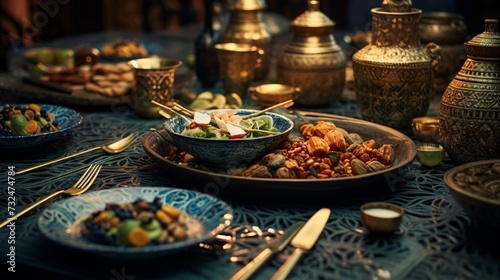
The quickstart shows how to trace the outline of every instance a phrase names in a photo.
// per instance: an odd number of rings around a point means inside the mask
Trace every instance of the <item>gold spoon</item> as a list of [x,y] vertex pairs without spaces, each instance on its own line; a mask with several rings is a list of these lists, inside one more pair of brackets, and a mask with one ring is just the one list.
[[63,157],[43,163],[23,170],[16,172],[17,175],[25,173],[29,171],[55,163],[71,158],[93,151],[101,149],[108,154],[116,154],[121,152],[128,148],[131,144],[135,141],[136,137],[133,133],[131,135],[109,144],[108,145],[98,146],[67,156]]

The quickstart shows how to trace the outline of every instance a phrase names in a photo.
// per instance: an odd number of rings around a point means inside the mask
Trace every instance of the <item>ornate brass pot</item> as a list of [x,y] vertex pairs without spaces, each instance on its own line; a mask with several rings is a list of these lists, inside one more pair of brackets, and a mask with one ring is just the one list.
[[463,16],[454,13],[444,12],[425,12],[420,15],[419,24],[419,33],[421,41],[424,45],[430,42],[439,43],[441,59],[435,70],[435,92],[441,94],[445,91],[448,85],[461,68],[467,57],[464,46],[467,36],[467,28],[463,20]]
[[498,30],[498,20],[485,19],[485,31],[464,44],[467,55],[467,59],[460,70],[451,82],[443,94],[439,111],[440,133],[441,142],[451,159],[459,163],[465,163],[475,161],[498,158],[500,157],[500,147],[499,143],[500,135],[500,34]]
[[352,57],[354,77],[354,85],[358,108],[363,119],[398,129],[405,129],[410,127],[412,118],[425,115],[429,107],[431,96],[434,92],[434,68],[439,61],[439,46],[431,42],[425,48],[421,47],[418,30],[418,21],[421,10],[412,8],[410,0],[403,1],[385,0],[380,8],[375,8],[371,10],[373,20],[372,37],[371,43],[357,52]]
[[260,58],[260,62],[256,66],[254,80],[258,81],[266,78],[269,71],[272,47],[272,36],[267,30],[263,21],[262,12],[265,7],[265,0],[235,0],[230,6],[230,12],[228,24],[223,28],[219,36],[218,43],[233,43],[252,44],[265,52]]
[[278,60],[277,78],[279,83],[285,84],[300,88],[302,93],[295,103],[299,105],[312,107],[323,106],[327,105],[339,98],[343,91],[345,83],[347,57],[340,46],[336,43],[332,33],[335,23],[319,11],[319,1],[309,1],[308,3],[308,10],[292,21],[291,26],[293,30],[293,35],[291,39],[284,48]]

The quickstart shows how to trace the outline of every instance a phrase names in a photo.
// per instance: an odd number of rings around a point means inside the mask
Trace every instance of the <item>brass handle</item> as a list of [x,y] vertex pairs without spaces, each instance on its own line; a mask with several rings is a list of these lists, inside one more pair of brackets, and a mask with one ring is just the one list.
[[307,251],[297,247],[287,259],[285,262],[272,277],[271,280],[284,280],[288,276],[295,266],[300,260],[302,257]]
[[424,47],[424,52],[425,52],[431,56],[431,63],[434,68],[440,63],[441,59],[441,50],[440,46],[435,43],[431,42]]
[[273,256],[273,253],[271,249],[267,248],[266,248],[259,254],[250,262],[230,278],[230,280],[244,280],[248,279],[259,269],[267,262],[269,258]]
[[53,160],[34,166],[20,171],[15,173],[17,174],[17,175],[25,173],[29,171],[55,163],[71,158],[96,150],[100,149],[102,147],[98,146],[93,148],[92,148],[67,156]]
[[3,222],[0,224],[0,228],[2,228],[11,222],[14,221],[21,216],[32,209],[46,201],[54,197],[63,193],[64,193],[64,190],[60,190],[49,195],[30,205],[26,208],[19,212],[15,215],[7,219]]

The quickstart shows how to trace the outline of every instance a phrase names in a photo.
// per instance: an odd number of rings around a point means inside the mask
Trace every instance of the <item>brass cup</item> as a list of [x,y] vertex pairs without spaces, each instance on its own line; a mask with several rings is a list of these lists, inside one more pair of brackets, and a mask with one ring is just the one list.
[[260,61],[263,54],[263,50],[251,44],[227,43],[219,43],[214,46],[216,50],[219,65],[220,80],[221,80],[226,94],[236,93],[243,98],[245,97],[250,83],[255,79],[255,70]]
[[270,83],[268,84],[263,84],[253,87],[249,87],[248,91],[251,98],[259,103],[262,107],[267,107],[289,100],[293,100],[300,95],[300,88],[288,85],[275,83]]
[[399,227],[401,223],[404,212],[403,208],[394,204],[383,202],[371,202],[365,204],[361,206],[360,210],[361,214],[361,220],[363,225],[367,229],[372,233],[394,233]]
[[412,132],[417,138],[423,142],[434,143],[440,144],[439,133],[439,117],[427,116],[417,117],[412,119]]
[[178,60],[174,60],[166,58],[154,57],[149,58],[143,58],[129,61],[128,63],[134,70],[135,86],[131,93],[132,105],[137,115],[146,118],[161,118],[161,116],[158,112],[158,107],[152,104],[151,101],[154,100],[160,103],[165,104],[174,100],[174,82],[175,70],[181,66],[182,62]]

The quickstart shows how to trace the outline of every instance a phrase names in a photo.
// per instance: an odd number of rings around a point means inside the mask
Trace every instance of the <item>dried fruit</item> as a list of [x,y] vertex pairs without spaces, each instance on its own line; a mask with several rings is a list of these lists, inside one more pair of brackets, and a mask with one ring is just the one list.
[[325,135],[324,138],[328,144],[331,150],[336,151],[344,151],[347,146],[347,144],[343,135],[341,131],[337,130],[330,130],[332,131],[328,131]]
[[316,136],[312,136],[311,138],[306,141],[306,145],[308,153],[313,156],[318,156],[320,157],[328,155],[330,149],[328,143],[323,138]]
[[10,127],[14,134],[19,135],[27,135],[27,121],[23,114],[16,114],[11,117]]

